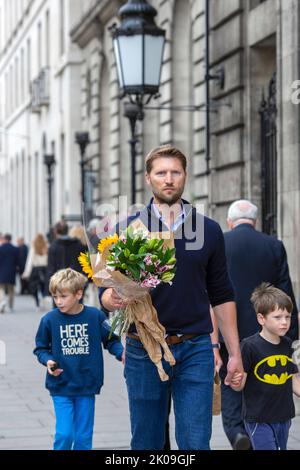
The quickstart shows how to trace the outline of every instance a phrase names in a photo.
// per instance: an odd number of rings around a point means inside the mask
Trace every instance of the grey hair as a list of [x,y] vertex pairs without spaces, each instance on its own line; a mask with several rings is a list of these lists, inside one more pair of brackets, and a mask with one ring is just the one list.
[[238,200],[233,202],[230,206],[228,210],[228,218],[232,220],[234,222],[240,219],[247,219],[256,220],[257,218],[258,213],[258,209],[256,205],[247,200]]

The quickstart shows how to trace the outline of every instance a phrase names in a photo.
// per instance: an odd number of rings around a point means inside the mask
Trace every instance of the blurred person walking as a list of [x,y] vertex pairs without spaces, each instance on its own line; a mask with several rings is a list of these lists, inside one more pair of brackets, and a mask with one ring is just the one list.
[[81,273],[82,271],[81,267],[77,258],[81,252],[86,250],[86,246],[77,238],[72,238],[69,234],[69,227],[65,221],[61,221],[56,224],[54,228],[56,238],[50,245],[48,254],[47,277],[48,281],[52,275],[60,269],[71,268]]
[[6,299],[6,294],[8,294],[8,301],[10,312],[13,312],[14,300],[14,289],[16,278],[16,274],[20,264],[19,257],[19,252],[18,248],[11,243],[12,236],[9,234],[4,235],[2,244],[0,246],[0,313],[4,313],[7,304]]
[[23,237],[18,237],[16,242],[19,252],[19,257],[20,263],[19,270],[18,275],[19,273],[21,287],[20,292],[21,295],[28,293],[28,283],[27,279],[23,278],[22,275],[25,269],[26,262],[28,255],[28,246],[26,245]]
[[28,283],[30,294],[32,294],[35,300],[37,309],[40,309],[40,299],[41,297],[42,303],[45,296],[45,291],[46,275],[48,256],[48,245],[44,236],[41,233],[37,234],[32,243],[26,263],[24,272],[22,276],[22,279],[28,280]]

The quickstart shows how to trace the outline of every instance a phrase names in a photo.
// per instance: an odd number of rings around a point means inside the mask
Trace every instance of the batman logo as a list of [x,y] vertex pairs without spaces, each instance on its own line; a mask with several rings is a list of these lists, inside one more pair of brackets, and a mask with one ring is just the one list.
[[288,368],[289,362],[292,362],[292,359],[285,355],[272,355],[274,356],[269,356],[260,361],[255,367],[254,374],[257,378],[259,380],[268,384],[278,385],[282,385],[286,383],[289,378],[293,375],[288,372]]

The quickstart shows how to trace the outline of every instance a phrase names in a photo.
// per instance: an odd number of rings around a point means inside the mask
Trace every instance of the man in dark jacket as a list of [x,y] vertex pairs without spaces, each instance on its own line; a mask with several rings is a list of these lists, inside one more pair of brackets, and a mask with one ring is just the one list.
[[55,232],[56,238],[51,244],[49,248],[48,255],[47,277],[48,281],[53,274],[59,270],[69,267],[77,271],[82,273],[81,267],[78,261],[78,257],[81,251],[86,251],[86,247],[76,238],[69,237],[68,232],[68,225],[64,222],[58,222],[55,226]]
[[20,280],[21,285],[21,289],[20,294],[23,295],[27,292],[28,294],[28,280],[26,279],[22,279],[22,275],[24,271],[28,254],[28,247],[25,243],[23,237],[19,237],[16,242],[18,247],[19,253],[19,261],[20,263],[18,272]]
[[11,235],[7,234],[4,237],[4,241],[0,247],[0,314],[5,312],[6,303],[5,294],[8,293],[8,298],[9,308],[11,312],[13,311],[14,301],[14,288],[17,270],[19,266],[19,253],[18,248],[11,244]]
[[[227,222],[230,231],[224,234],[225,246],[229,274],[234,287],[237,310],[237,321],[240,340],[254,334],[260,329],[250,298],[254,289],[263,282],[268,282],[287,293],[292,298],[293,306],[291,326],[288,335],[292,340],[298,339],[298,325],[297,308],[290,278],[286,252],[283,243],[271,236],[255,230],[258,208],[248,200],[240,200],[235,202],[229,207]],[[234,449],[245,450],[251,446],[248,438],[241,418],[242,402],[242,393],[234,391],[222,382],[222,415],[224,430]],[[224,364],[220,372],[222,378],[226,372],[227,354],[225,344],[221,341],[221,355]]]

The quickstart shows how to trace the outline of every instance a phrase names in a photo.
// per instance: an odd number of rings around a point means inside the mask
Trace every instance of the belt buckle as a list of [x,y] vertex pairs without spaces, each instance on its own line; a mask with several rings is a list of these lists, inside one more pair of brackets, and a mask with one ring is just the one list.
[[167,336],[166,341],[168,345],[172,345],[181,343],[183,341],[183,337],[182,336],[172,335],[171,336]]

